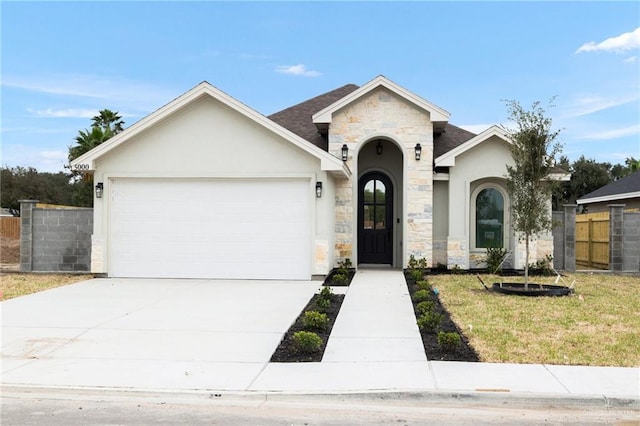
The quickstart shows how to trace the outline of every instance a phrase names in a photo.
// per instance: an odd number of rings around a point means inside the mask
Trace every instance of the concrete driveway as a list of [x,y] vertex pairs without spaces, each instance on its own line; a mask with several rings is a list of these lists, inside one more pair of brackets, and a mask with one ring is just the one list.
[[3,385],[76,386],[185,390],[205,389],[247,390],[265,367],[283,335],[322,283],[309,281],[232,281],[216,280],[94,279],[88,281],[2,302],[1,372]]

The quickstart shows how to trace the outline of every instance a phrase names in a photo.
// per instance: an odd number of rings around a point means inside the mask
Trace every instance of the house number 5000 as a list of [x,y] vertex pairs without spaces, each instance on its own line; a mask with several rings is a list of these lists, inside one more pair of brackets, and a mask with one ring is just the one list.
[[89,170],[89,164],[75,164],[73,167],[74,170]]

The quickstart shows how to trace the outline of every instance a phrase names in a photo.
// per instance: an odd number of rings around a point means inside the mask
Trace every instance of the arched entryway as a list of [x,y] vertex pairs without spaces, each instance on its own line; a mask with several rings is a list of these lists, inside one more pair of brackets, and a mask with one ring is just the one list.
[[358,230],[358,262],[364,264],[393,264],[393,199],[393,186],[391,180],[385,173],[375,171],[367,173],[360,178],[359,183]]

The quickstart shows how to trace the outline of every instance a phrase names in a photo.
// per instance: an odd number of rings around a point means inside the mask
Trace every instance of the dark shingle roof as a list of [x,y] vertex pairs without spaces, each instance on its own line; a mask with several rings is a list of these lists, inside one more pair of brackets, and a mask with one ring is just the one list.
[[473,133],[451,124],[447,123],[442,133],[434,135],[434,159],[450,151],[476,136],[477,135]]
[[602,197],[609,197],[636,192],[640,192],[640,171],[636,171],[630,175],[604,186],[580,198],[580,200],[584,200]]
[[318,130],[312,120],[312,115],[318,112],[351,93],[359,88],[357,85],[349,84],[313,98],[268,116],[268,118],[306,140],[326,151],[328,150],[328,141],[318,133]]
[[[360,87],[353,84],[348,84],[339,88],[318,96],[268,116],[268,118],[306,140],[326,151],[328,148],[328,142],[326,138],[319,134],[318,130],[312,120],[313,115],[356,90]],[[434,135],[434,158],[442,155],[477,135],[451,124],[445,126],[444,132]]]

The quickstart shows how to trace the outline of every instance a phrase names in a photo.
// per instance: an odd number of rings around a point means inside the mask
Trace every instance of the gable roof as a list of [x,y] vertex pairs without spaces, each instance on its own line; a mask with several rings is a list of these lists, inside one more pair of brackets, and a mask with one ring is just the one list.
[[268,116],[268,118],[274,121],[283,127],[289,130],[318,147],[326,151],[328,150],[328,140],[320,134],[312,119],[313,114],[314,114],[346,96],[359,88],[359,86],[352,84],[348,84],[339,88],[320,95],[298,104]]
[[326,171],[333,172],[349,177],[350,172],[347,166],[339,159],[314,145],[310,144],[299,136],[216,88],[204,80],[203,82],[137,122],[128,128],[71,162],[71,168],[76,167],[81,164],[87,166],[81,170],[95,170],[96,160],[125,143],[130,139],[158,123],[201,98],[207,96],[217,100],[283,138],[304,151],[319,159],[321,163],[321,169]]
[[332,114],[341,109],[354,102],[360,98],[381,87],[386,89],[429,113],[436,133],[443,130],[449,119],[450,114],[445,110],[430,102],[412,93],[396,84],[385,77],[380,75],[351,93],[323,109],[313,115],[313,122],[319,126],[328,125],[332,119]]
[[585,195],[576,201],[577,204],[582,204],[613,201],[632,198],[640,198],[640,171],[636,171],[636,172],[602,187],[590,193]]
[[438,156],[434,153],[436,167],[451,167],[455,166],[456,157],[470,150],[479,144],[494,136],[496,136],[502,139],[507,143],[510,143],[509,137],[505,130],[496,125],[493,125],[481,133],[462,143],[452,149],[447,151],[443,154]]
[[[346,96],[360,88],[354,84],[349,84],[313,98],[268,116],[268,118],[324,150],[328,150],[328,140],[318,130],[312,119],[313,115],[342,99]],[[447,122],[443,131],[434,135],[434,156],[437,157],[457,147],[477,135]]]

